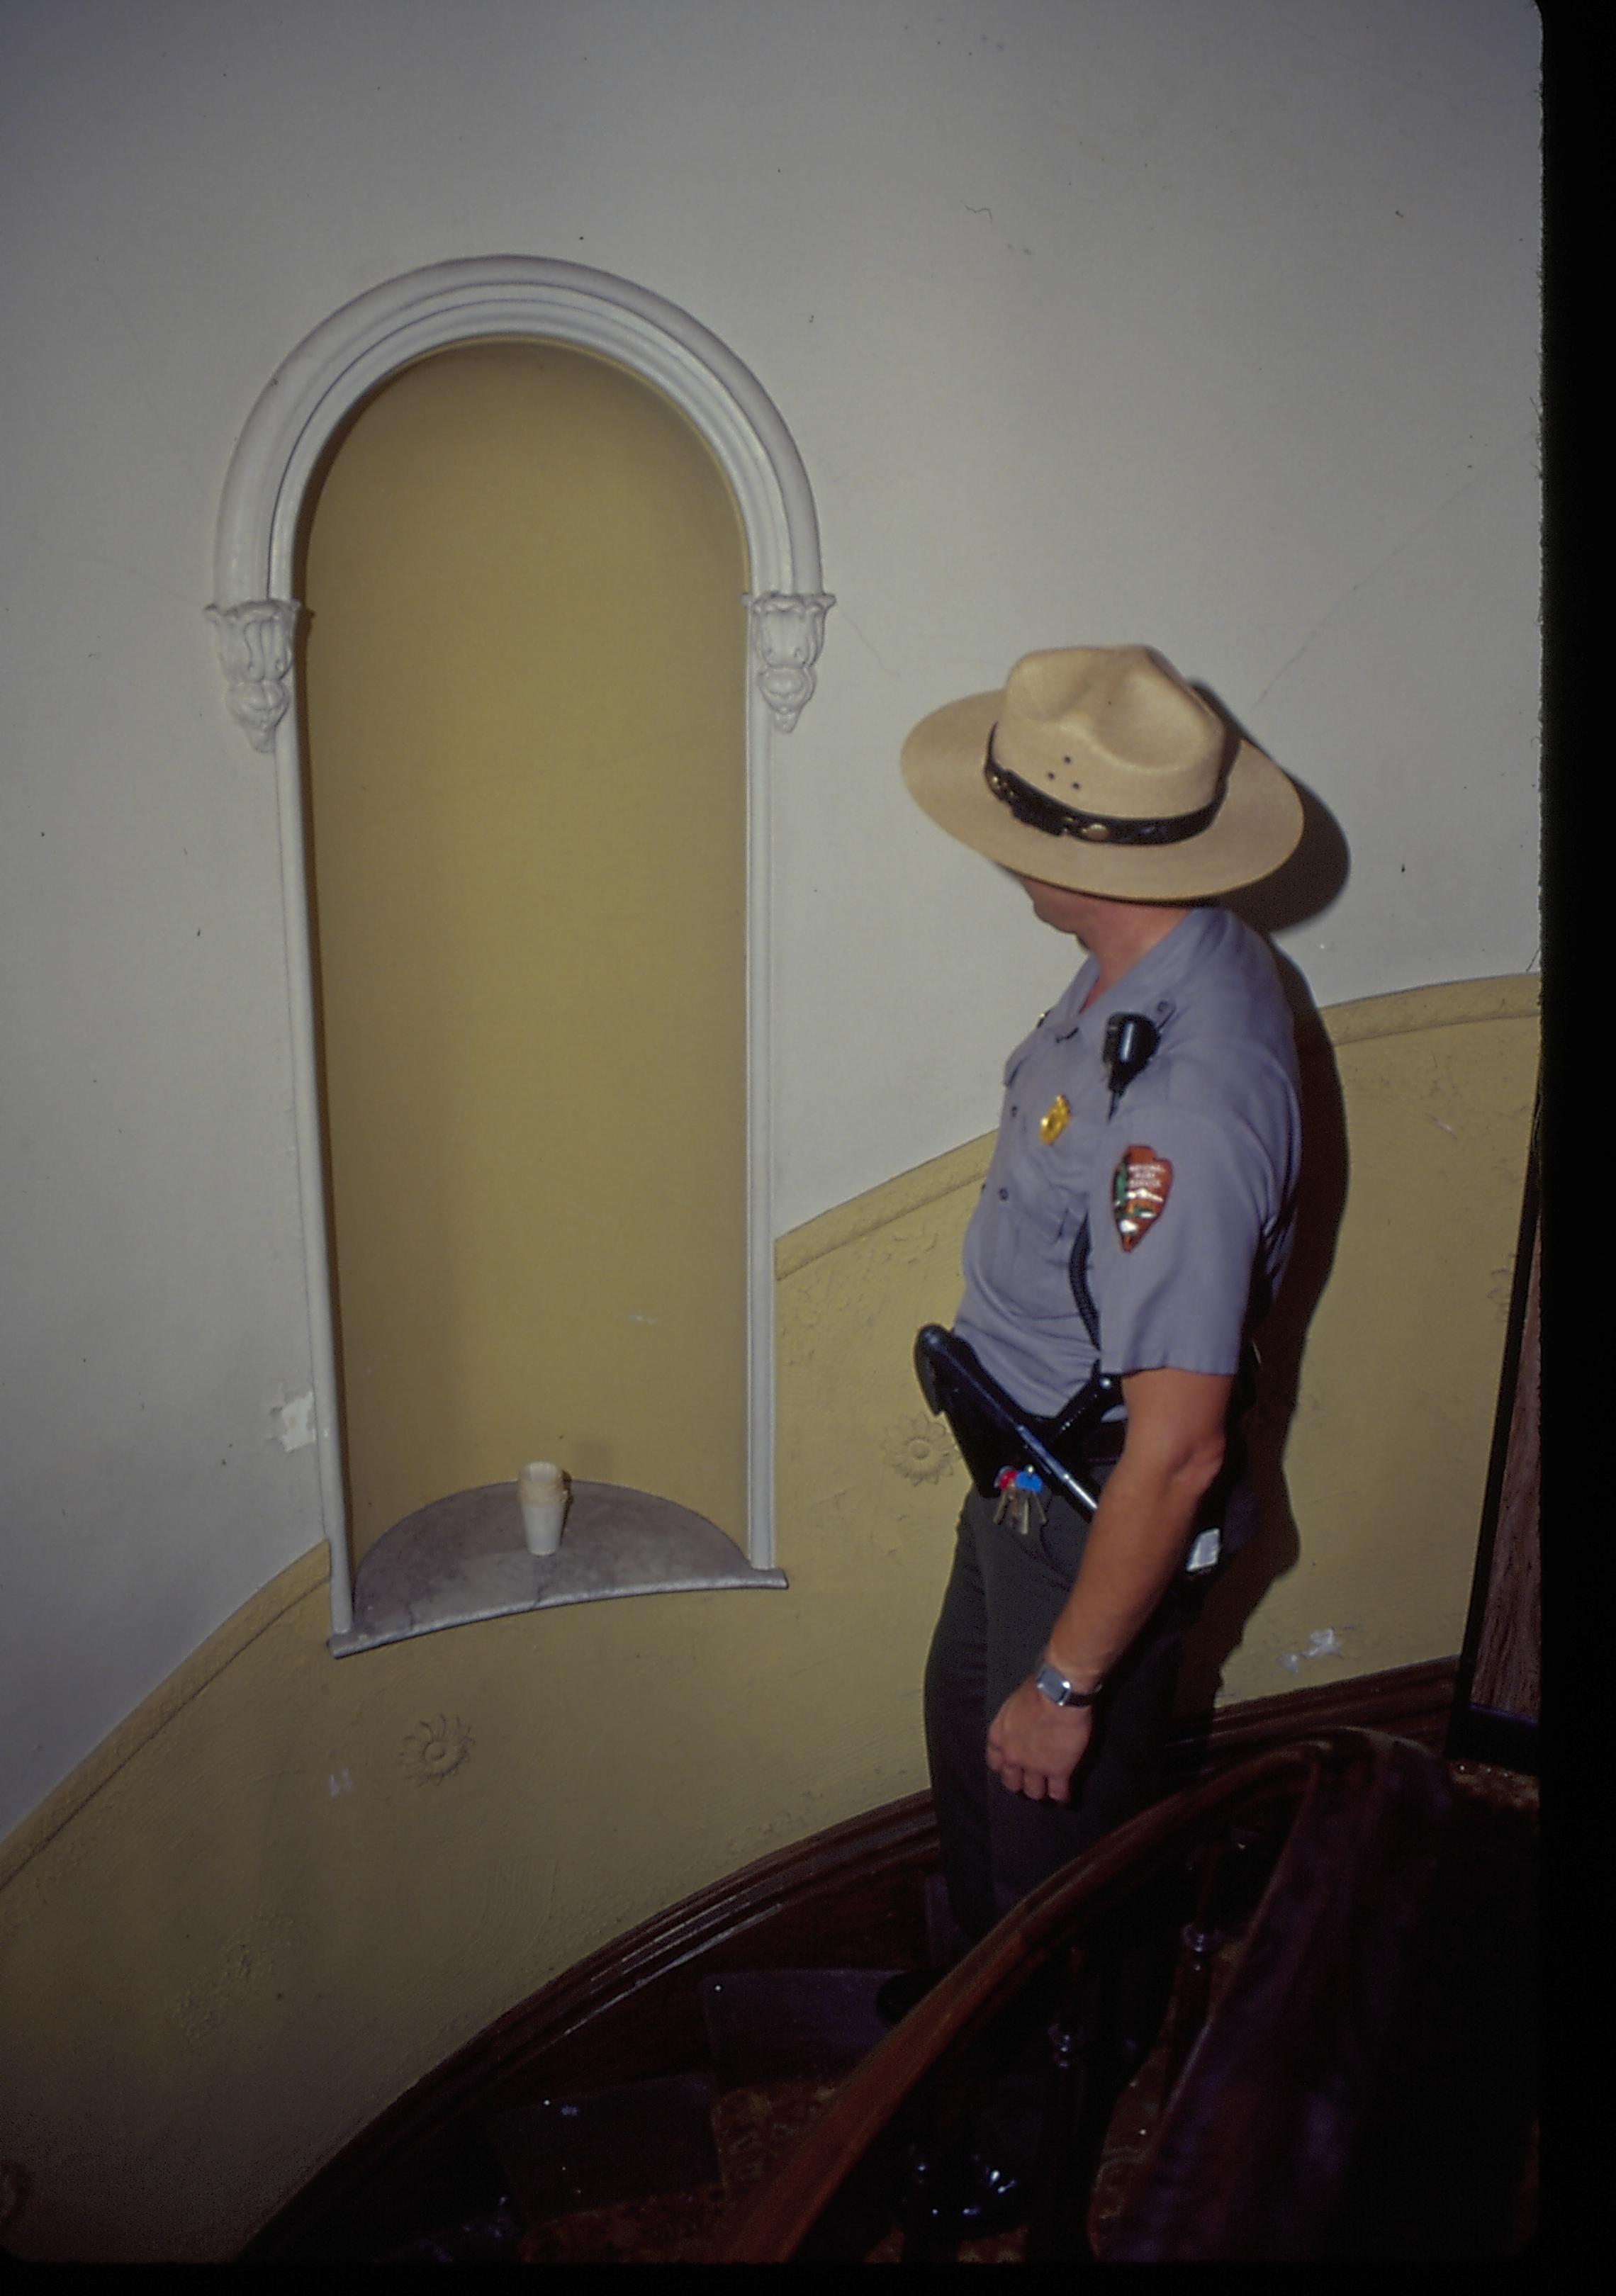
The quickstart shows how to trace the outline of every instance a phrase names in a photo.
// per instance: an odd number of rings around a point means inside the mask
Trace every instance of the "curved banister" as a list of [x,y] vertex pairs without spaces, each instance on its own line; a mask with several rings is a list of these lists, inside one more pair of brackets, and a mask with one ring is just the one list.
[[1451,1802],[1444,1765],[1423,1751],[1383,1738],[1366,1748],[1361,1771],[1323,1769],[1297,1817],[1221,1997],[1157,2124],[1132,2197],[1105,2246],[1106,2260],[1291,2259],[1312,2256],[1346,2183],[1382,2051],[1392,2024],[1409,1941],[1433,1882],[1440,1831]]
[[[1347,2152],[1386,2021],[1401,1946],[1428,1889],[1448,1793],[1442,1765],[1419,1748],[1374,1732],[1345,1729],[1278,1749],[1147,1810],[1030,1895],[951,1971],[850,2076],[834,2103],[733,2230],[721,2251],[723,2261],[791,2261],[854,2172],[1028,1988],[1200,1841],[1272,1812],[1291,1812],[1288,1830],[1228,1986],[1188,2054],[1105,2259],[1302,2254],[1345,2174]],[[1300,2127],[1303,2096],[1322,2078],[1325,2109]],[[1326,2039],[1337,2053],[1327,2064],[1308,2060]],[[1243,2109],[1229,2111],[1230,2088],[1239,2089]]]

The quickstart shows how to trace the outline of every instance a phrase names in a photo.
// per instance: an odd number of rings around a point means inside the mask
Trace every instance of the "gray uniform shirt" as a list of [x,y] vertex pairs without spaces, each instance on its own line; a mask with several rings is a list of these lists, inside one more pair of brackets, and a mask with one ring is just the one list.
[[[1228,911],[1211,906],[1194,910],[1086,1012],[1081,1009],[1099,974],[1092,958],[1006,1062],[1002,1119],[992,1162],[964,1245],[964,1292],[954,1327],[1002,1385],[1034,1414],[1054,1414],[1083,1386],[1098,1354],[1103,1370],[1117,1375],[1164,1367],[1224,1375],[1238,1371],[1246,1334],[1276,1286],[1290,1247],[1300,1134],[1294,1031],[1272,956],[1265,944]],[[1117,1013],[1142,1013],[1161,1032],[1155,1055],[1124,1091],[1113,1115],[1103,1047],[1108,1021]],[[1159,1207],[1126,1249],[1116,1193],[1131,1160],[1133,1174],[1161,1197]]]

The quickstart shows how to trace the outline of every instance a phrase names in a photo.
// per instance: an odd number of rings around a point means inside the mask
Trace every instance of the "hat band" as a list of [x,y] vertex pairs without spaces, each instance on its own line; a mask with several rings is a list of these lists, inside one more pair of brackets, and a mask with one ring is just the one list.
[[989,733],[984,778],[994,797],[1008,807],[1019,822],[1048,836],[1070,836],[1087,841],[1132,846],[1161,846],[1178,843],[1201,833],[1211,822],[1222,803],[1222,786],[1210,804],[1189,814],[1162,817],[1106,816],[1071,808],[1041,791],[997,763],[992,754],[994,727]]

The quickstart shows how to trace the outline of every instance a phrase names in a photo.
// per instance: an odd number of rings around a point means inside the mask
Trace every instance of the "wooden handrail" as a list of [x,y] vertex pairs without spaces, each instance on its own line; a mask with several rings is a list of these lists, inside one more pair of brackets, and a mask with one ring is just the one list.
[[724,2242],[722,2261],[789,2262],[800,2252],[850,2177],[883,2141],[902,2132],[925,2091],[963,2065],[998,2017],[1056,1962],[1102,1932],[1117,1913],[1201,1841],[1266,1816],[1289,1814],[1289,1827],[1227,1987],[1188,2054],[1105,2259],[1306,2254],[1341,2185],[1407,1936],[1428,1890],[1449,1796],[1443,1766],[1422,1749],[1374,1732],[1345,1729],[1273,1751],[1161,1803],[1116,1832],[1017,1906],[854,2070],[834,2103]]

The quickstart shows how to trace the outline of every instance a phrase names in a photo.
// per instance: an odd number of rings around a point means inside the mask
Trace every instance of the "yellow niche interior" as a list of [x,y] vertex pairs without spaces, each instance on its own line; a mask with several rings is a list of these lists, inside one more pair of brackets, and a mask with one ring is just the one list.
[[[281,1573],[0,1847],[0,2156],[21,2162],[34,2190],[8,2243],[23,2257],[225,2259],[377,2112],[504,2010],[617,1933],[760,1855],[924,1784],[917,1687],[963,1479],[917,1401],[908,1360],[915,1324],[953,1310],[960,1238],[988,1157],[975,1141],[783,1238],[777,1250],[779,1544],[789,1590],[649,1597],[511,1617],[335,1660],[327,1654],[324,1548]],[[1350,1184],[1332,1269],[1308,1329],[1284,1466],[1296,1538],[1225,1660],[1223,1697],[1245,1699],[1456,1652],[1463,1632],[1493,1417],[1537,1070],[1536,981],[1515,979],[1420,989],[1329,1012],[1318,1062],[1339,1082]]]
[[745,545],[733,496],[706,442],[656,390],[603,358],[550,342],[456,345],[392,378],[349,425],[322,483],[306,540],[308,793],[351,1560],[406,1514],[453,1491],[512,1479],[529,1457],[559,1458],[575,1475],[648,1489],[696,1509],[746,1546]]

